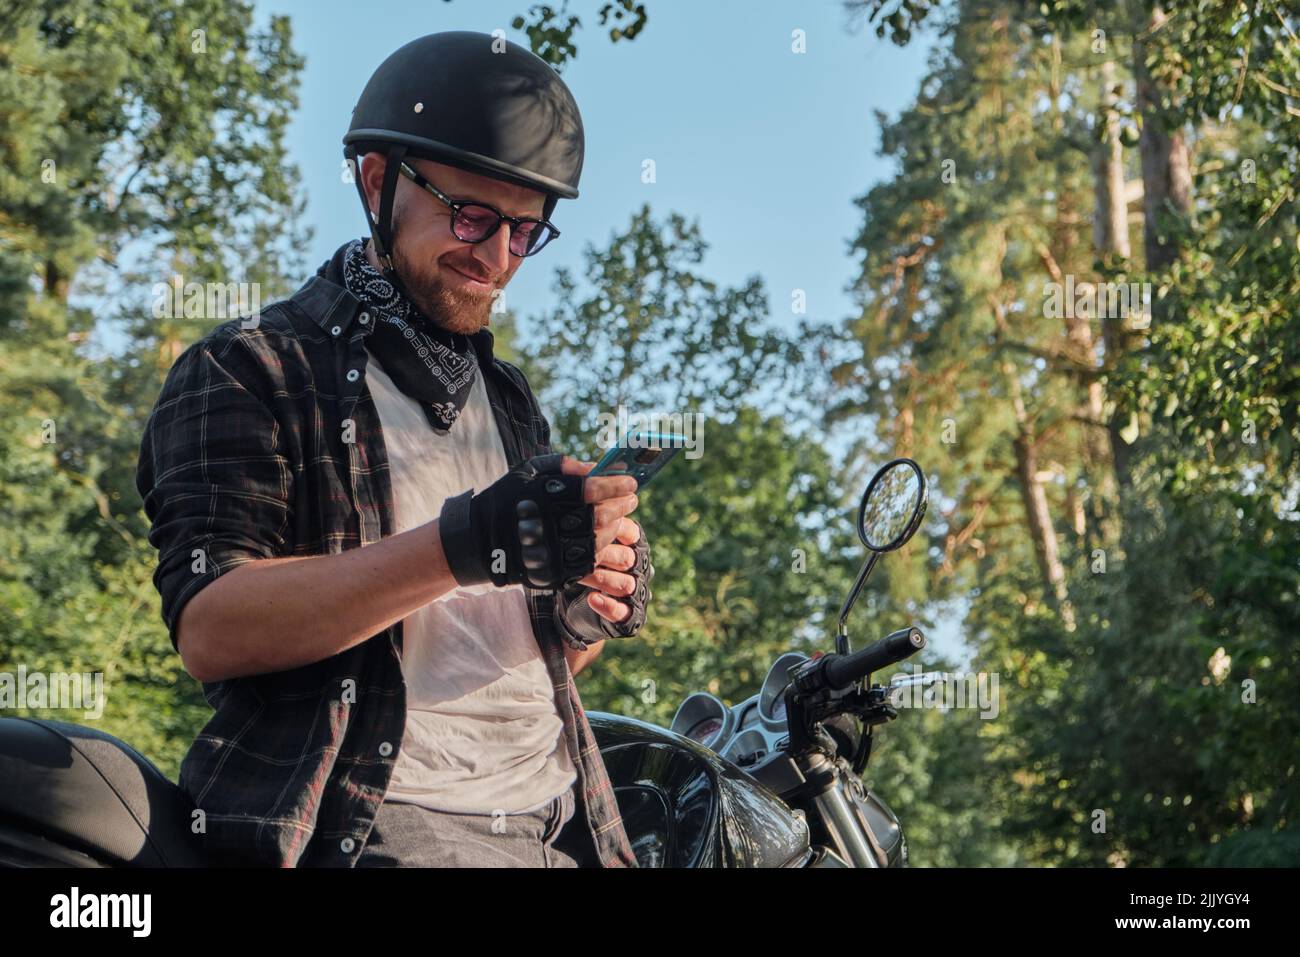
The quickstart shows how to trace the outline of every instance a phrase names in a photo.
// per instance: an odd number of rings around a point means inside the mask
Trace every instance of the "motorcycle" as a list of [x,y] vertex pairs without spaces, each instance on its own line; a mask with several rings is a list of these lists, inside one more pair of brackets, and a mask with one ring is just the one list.
[[[897,717],[895,694],[903,685],[926,680],[924,674],[897,678],[887,686],[870,684],[871,674],[916,654],[926,643],[919,628],[905,627],[854,653],[847,632],[847,618],[880,556],[905,544],[919,527],[929,499],[925,478],[917,463],[902,457],[886,464],[872,478],[858,508],[857,533],[869,553],[840,611],[834,653],[787,651],[772,664],[757,694],[729,708],[711,694],[696,691],[681,703],[668,729],[623,716],[588,711],[634,853],[641,867],[898,867],[907,865],[907,844],[897,815],[860,780],[870,756],[874,727]],[[189,826],[191,806],[186,795],[145,757],[123,741],[96,729],[46,719],[4,718],[0,728],[0,867],[200,867],[208,864]]]

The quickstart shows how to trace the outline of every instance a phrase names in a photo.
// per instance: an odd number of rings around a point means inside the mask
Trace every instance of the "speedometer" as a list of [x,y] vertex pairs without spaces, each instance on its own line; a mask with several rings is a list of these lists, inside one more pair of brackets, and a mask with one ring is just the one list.
[[678,709],[671,724],[671,730],[707,747],[713,748],[723,743],[731,735],[731,728],[735,721],[733,713],[715,696],[701,691],[688,696]]
[[720,719],[711,717],[699,722],[687,732],[687,737],[709,747],[723,727],[723,723]]

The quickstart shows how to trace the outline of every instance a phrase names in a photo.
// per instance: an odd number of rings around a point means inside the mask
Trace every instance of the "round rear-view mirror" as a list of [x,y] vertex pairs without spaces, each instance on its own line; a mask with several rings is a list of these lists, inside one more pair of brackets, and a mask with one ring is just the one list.
[[875,474],[865,492],[859,509],[858,530],[861,541],[872,551],[885,552],[899,548],[913,536],[919,526],[927,505],[928,492],[924,475],[917,463],[907,458],[899,458],[888,463]]

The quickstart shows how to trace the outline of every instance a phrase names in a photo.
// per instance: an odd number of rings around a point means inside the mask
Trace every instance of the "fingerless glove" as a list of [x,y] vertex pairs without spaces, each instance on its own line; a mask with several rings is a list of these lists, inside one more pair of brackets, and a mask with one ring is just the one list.
[[535,589],[562,589],[594,571],[596,538],[593,506],[583,499],[584,477],[560,473],[561,454],[548,454],[521,463],[484,491],[474,495],[473,490],[446,500],[440,515],[439,527],[443,549],[453,575],[460,586],[489,582],[498,587],[516,584]]
[[626,638],[635,636],[644,624],[652,594],[649,584],[654,574],[649,545],[643,532],[633,548],[636,557],[633,567],[627,571],[636,581],[633,594],[619,599],[631,607],[631,615],[616,623],[610,622],[594,610],[586,598],[594,589],[586,585],[573,584],[557,592],[555,607],[555,621],[561,635],[569,646],[584,651],[589,644],[611,638]]

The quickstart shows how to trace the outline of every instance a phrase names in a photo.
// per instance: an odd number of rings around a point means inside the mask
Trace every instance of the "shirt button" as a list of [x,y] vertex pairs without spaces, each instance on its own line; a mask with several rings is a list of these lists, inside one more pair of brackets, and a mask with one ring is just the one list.
[[370,317],[368,312],[362,312],[359,316],[359,322],[364,325],[368,324]]
[[339,335],[341,331],[341,326],[336,325],[331,328],[331,334],[335,336]]
[[343,853],[348,854],[352,853],[355,847],[355,843],[353,839],[349,837],[350,838],[345,838],[341,841],[340,848]]
[[346,379],[350,382],[355,382],[359,377],[359,373],[357,369],[353,369],[348,371],[346,375]]
[[380,756],[387,757],[392,754],[392,745],[388,742],[383,742],[379,747]]

